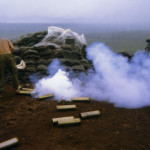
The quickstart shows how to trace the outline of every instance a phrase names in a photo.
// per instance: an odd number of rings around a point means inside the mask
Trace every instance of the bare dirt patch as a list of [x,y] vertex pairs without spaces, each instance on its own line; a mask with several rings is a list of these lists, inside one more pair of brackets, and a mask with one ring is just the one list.
[[[4,98],[0,102],[0,143],[4,141],[14,137],[18,137],[20,142],[19,145],[13,148],[15,150],[140,150],[150,150],[150,107],[147,107],[139,109],[133,109],[117,108],[110,104],[106,102],[98,102],[93,100],[89,103],[76,103],[78,109],[73,111],[56,111],[56,105],[61,104],[55,100],[51,99],[43,100],[39,100],[35,99],[30,96],[16,95],[14,90],[8,85],[4,94]],[[61,127],[53,126],[51,119],[56,117],[60,117],[73,115],[75,117],[79,117],[79,113],[92,110],[100,110],[101,114],[100,117],[82,120],[81,125],[77,126]]]

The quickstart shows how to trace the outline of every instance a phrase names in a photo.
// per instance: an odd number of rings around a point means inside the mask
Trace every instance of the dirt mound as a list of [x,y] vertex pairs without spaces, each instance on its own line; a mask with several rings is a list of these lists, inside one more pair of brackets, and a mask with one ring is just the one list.
[[[139,149],[142,150],[146,150],[150,149],[150,107],[143,108],[139,109],[132,109],[116,108],[111,104],[104,102],[98,102],[93,100],[89,103],[76,103],[78,109],[74,111],[64,111],[62,112],[56,111],[56,105],[61,104],[54,99],[40,100],[34,99],[30,96],[16,95],[14,91],[9,84],[5,93],[4,99],[0,101],[0,142],[7,140],[14,137],[18,137],[20,142],[19,146],[12,148],[15,150],[135,150]],[[79,113],[92,110],[100,110],[101,114],[100,117],[82,120],[81,125],[77,126],[61,127],[53,126],[51,119],[55,117],[67,116],[72,115],[79,118]]]

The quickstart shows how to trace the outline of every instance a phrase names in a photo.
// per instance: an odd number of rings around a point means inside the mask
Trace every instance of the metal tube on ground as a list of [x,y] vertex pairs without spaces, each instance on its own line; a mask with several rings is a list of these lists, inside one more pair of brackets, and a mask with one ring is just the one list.
[[0,143],[0,150],[2,150],[10,148],[16,146],[19,142],[18,138],[13,138],[4,142]]
[[31,95],[32,91],[27,91],[21,90],[17,92],[17,94],[26,95]]
[[59,105],[55,107],[57,108],[56,109],[60,111],[67,110],[75,110],[76,109],[76,105]]
[[84,119],[89,118],[96,117],[100,116],[100,111],[98,110],[94,110],[96,111],[92,111],[80,113],[80,117]]
[[79,118],[73,118],[75,119],[62,120],[58,120],[58,126],[65,126],[76,125],[80,125],[81,123],[81,119]]
[[42,95],[37,98],[39,99],[43,99],[50,98],[54,97],[54,94],[50,94],[46,95]]
[[23,88],[20,90],[27,91],[34,91],[34,89],[28,88]]
[[73,100],[73,102],[90,102],[90,98],[88,97],[74,97]]
[[65,117],[53,118],[52,119],[53,124],[55,125],[59,122],[58,121],[64,120],[63,121],[65,120],[74,119],[74,116],[67,116],[69,117]]

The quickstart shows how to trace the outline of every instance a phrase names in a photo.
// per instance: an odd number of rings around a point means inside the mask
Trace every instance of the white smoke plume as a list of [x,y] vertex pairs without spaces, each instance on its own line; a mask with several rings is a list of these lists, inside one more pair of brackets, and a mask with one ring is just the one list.
[[64,99],[69,100],[77,95],[79,95],[78,91],[73,83],[69,78],[69,73],[65,72],[64,69],[65,69],[56,58],[49,66],[48,69],[49,76],[41,79],[35,85],[35,90],[38,95],[42,95],[54,93],[55,94],[55,98],[58,100]]
[[[115,53],[108,47],[103,43],[96,43],[87,47],[86,52],[87,50],[87,55],[88,59],[92,60],[95,70],[94,72],[88,72],[87,74],[83,74],[78,78],[69,78],[69,74],[62,70],[64,69],[59,69],[61,65],[56,61],[51,64],[49,68],[49,74],[55,67],[55,72],[49,76],[38,81],[35,85],[35,90],[39,95],[53,93],[55,94],[56,98],[60,100],[62,98],[70,99],[76,96],[88,96],[96,100],[100,101],[105,100],[109,102],[114,103],[114,105],[118,107],[131,108],[138,108],[150,105],[150,53],[144,50],[139,51],[133,56],[131,61],[127,60],[129,59]],[[57,63],[57,68],[56,66]]]

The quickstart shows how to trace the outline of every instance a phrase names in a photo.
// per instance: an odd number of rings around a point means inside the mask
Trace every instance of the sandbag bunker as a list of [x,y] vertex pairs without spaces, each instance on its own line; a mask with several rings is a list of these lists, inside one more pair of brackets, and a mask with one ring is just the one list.
[[48,67],[54,59],[58,59],[62,66],[65,67],[66,71],[68,71],[72,70],[75,72],[86,72],[89,68],[93,68],[91,61],[89,61],[86,57],[86,53],[85,49],[87,44],[84,35],[80,35],[77,33],[69,29],[63,29],[58,27],[50,26],[49,28],[48,26],[48,31],[43,31],[29,34],[21,36],[21,37],[13,41],[15,48],[13,52],[16,62],[19,74],[19,78],[21,82],[25,82],[30,81],[30,76],[35,75],[39,77],[37,78],[41,78],[48,75],[47,71]]

